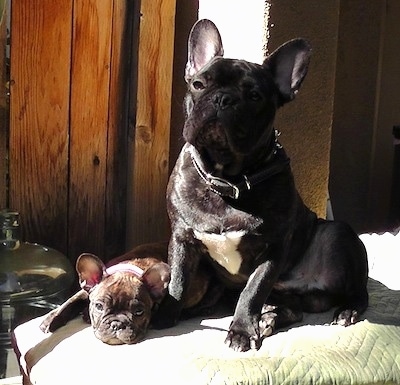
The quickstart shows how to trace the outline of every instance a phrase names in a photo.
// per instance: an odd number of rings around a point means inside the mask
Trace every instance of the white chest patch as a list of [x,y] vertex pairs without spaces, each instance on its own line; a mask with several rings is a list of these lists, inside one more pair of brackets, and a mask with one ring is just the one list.
[[234,275],[238,273],[242,262],[242,257],[240,253],[237,249],[237,247],[241,239],[245,235],[246,231],[235,231],[218,234],[210,233],[205,233],[194,231],[194,236],[205,245],[211,257],[223,267],[231,274]]

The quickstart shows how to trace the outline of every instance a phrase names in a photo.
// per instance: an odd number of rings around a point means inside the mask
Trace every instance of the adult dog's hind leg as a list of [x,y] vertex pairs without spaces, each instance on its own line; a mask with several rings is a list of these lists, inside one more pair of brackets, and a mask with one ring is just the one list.
[[344,326],[348,326],[355,323],[359,320],[360,315],[365,311],[368,306],[368,294],[366,290],[365,290],[358,295],[352,298],[346,303],[338,308],[334,313],[332,324],[336,324]]
[[322,270],[321,276],[325,292],[332,296],[334,300],[333,306],[338,306],[338,309],[334,312],[333,323],[347,326],[355,323],[359,320],[359,316],[365,311],[368,305],[368,294],[367,290],[368,270],[368,263],[366,250],[362,242],[348,224],[341,222],[320,221],[313,242],[322,246],[315,255],[320,255],[324,256],[320,264],[326,268]]

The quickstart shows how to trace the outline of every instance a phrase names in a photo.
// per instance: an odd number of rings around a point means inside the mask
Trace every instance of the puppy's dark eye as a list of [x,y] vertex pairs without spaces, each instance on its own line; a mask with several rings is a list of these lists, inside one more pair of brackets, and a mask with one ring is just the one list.
[[96,302],[94,305],[96,310],[101,311],[102,311],[104,307],[102,303],[100,302]]
[[136,316],[138,316],[138,317],[143,315],[144,314],[144,310],[142,309],[137,309],[132,313]]
[[200,90],[204,90],[205,88],[205,87],[204,83],[199,80],[195,80],[192,84],[192,86],[194,89],[199,91]]

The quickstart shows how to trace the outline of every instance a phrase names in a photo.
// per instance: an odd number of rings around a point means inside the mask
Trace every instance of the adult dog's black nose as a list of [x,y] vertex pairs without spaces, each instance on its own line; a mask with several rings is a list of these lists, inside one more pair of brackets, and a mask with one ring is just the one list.
[[234,106],[237,102],[238,98],[228,93],[222,92],[215,94],[213,98],[213,102],[216,107],[220,109],[225,109],[225,108]]

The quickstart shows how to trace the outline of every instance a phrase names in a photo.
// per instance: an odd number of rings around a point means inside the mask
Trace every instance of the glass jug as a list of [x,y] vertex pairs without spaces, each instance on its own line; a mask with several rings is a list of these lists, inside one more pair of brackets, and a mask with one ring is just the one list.
[[28,320],[46,313],[61,304],[70,294],[71,287],[75,277],[75,272],[66,256],[54,249],[37,244],[20,241],[19,213],[15,211],[3,210],[0,213],[0,346],[8,346],[10,342],[10,334],[14,327]]

